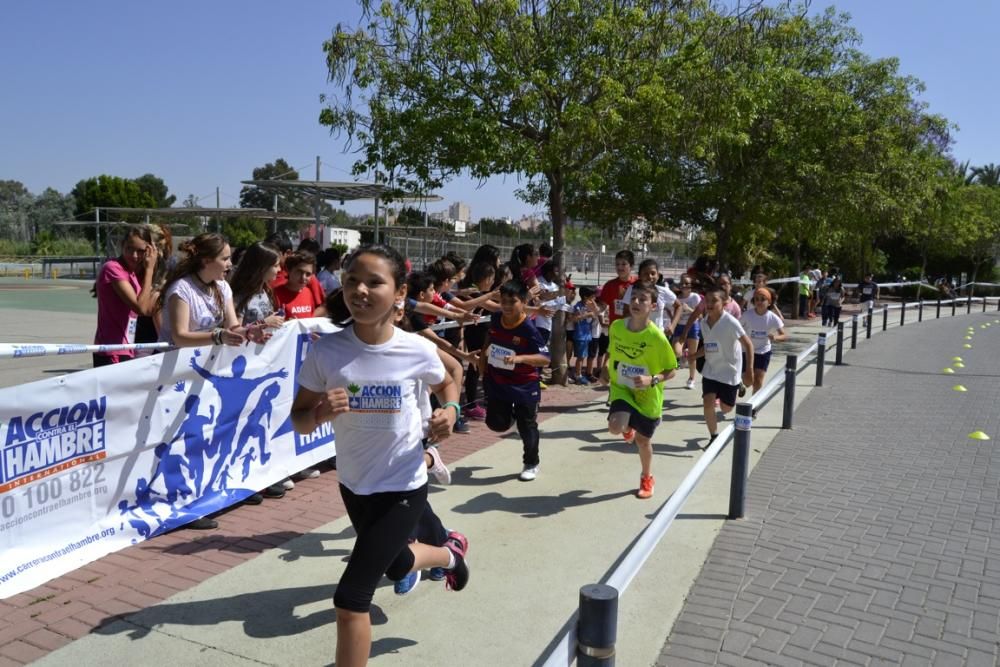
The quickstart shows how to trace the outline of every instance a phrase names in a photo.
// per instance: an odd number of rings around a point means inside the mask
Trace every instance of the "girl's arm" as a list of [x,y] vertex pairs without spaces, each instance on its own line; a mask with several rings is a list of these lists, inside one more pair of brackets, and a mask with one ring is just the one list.
[[512,355],[507,359],[508,363],[518,364],[519,363],[537,367],[543,367],[548,366],[551,361],[551,357],[539,353],[538,354],[518,355]]
[[474,321],[477,316],[464,310],[448,309],[441,308],[430,303],[424,302],[418,302],[413,310],[418,313],[426,315],[432,315],[464,322]]
[[291,409],[291,421],[294,429],[301,434],[310,434],[321,424],[349,411],[348,395],[345,389],[341,388],[332,389],[324,393],[316,392],[299,387]]
[[475,361],[476,355],[472,353],[462,351],[450,342],[436,334],[433,330],[426,328],[417,333],[426,338],[432,342],[442,351],[456,358],[468,363]]
[[453,298],[450,304],[458,308],[465,310],[470,310],[480,306],[488,302],[499,298],[499,289],[482,294],[477,297],[465,299]]
[[440,404],[445,406],[434,411],[429,422],[429,428],[428,441],[433,442],[439,442],[450,436],[454,425],[458,417],[459,410],[456,406],[460,395],[459,388],[451,376],[446,372],[442,383],[430,386],[431,391],[435,394]]
[[[175,294],[170,296],[167,305],[172,325],[172,336],[175,345],[182,347],[195,347],[215,344],[216,330],[210,331],[191,332],[189,328],[190,312],[189,304]],[[244,341],[244,337],[240,332],[225,328],[221,328],[222,343],[229,345],[241,345]],[[225,319],[228,319],[233,306],[229,303]],[[232,317],[235,322],[235,312],[231,312]]]
[[754,353],[753,345],[751,339],[745,334],[740,336],[739,341],[743,349],[744,359],[751,360],[746,364],[746,368],[743,373],[743,384],[747,386],[752,386],[754,373],[752,360]]
[[777,327],[777,334],[772,334],[770,337],[772,342],[778,342],[787,340],[787,335],[782,327]]

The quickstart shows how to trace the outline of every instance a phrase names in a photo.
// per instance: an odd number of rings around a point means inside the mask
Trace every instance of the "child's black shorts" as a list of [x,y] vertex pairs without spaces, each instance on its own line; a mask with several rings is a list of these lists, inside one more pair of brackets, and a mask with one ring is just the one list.
[[626,401],[621,399],[617,399],[611,402],[609,410],[609,420],[611,414],[618,412],[625,412],[629,414],[629,426],[637,432],[647,438],[652,438],[655,431],[661,420],[658,418],[653,420],[639,412],[636,408]]

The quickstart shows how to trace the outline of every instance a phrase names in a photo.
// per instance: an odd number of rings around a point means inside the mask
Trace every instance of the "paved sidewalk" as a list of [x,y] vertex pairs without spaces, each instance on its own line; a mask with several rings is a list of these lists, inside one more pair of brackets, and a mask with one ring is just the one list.
[[[1000,363],[1000,315],[992,312],[930,322],[874,337],[849,357],[847,366],[831,370],[825,387],[816,389],[795,418],[795,429],[778,434],[750,478],[747,520],[725,524],[656,664],[677,667],[688,665],[996,665],[1000,656],[1000,542],[995,539],[1000,498]],[[948,376],[941,371],[962,356],[965,367]],[[991,435],[992,441],[970,440],[968,434],[979,429]],[[975,325],[971,349],[963,348],[967,326]],[[962,393],[951,388],[959,383],[969,391]]]

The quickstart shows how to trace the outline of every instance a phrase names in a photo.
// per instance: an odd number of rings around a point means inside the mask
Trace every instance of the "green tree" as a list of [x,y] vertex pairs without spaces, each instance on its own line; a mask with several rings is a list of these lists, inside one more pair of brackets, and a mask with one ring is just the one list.
[[981,185],[992,187],[1000,187],[1000,165],[991,163],[983,166],[972,168],[972,175],[974,182]]
[[246,247],[265,238],[268,232],[266,221],[260,219],[244,217],[226,218],[222,220],[222,232],[233,247]]
[[[254,168],[252,172],[252,180],[283,180],[298,181],[299,173],[282,158],[278,158],[272,163],[270,162],[261,167]],[[257,208],[269,210],[274,210],[274,195],[263,190],[250,186],[244,186],[240,193],[240,208]],[[308,206],[303,207],[296,197],[280,197],[279,210],[292,211],[299,213],[309,210]]]
[[21,182],[12,180],[0,180],[0,238],[23,242],[29,240],[31,236],[31,228],[30,215],[33,205],[33,199],[31,194]]
[[[566,194],[577,173],[606,149],[607,140],[621,120],[620,105],[654,76],[650,64],[677,46],[698,3],[680,2],[667,6],[654,0],[551,2],[528,0],[520,2],[455,2],[451,0],[362,0],[363,20],[356,30],[337,26],[331,39],[324,44],[331,81],[342,87],[343,95],[328,100],[319,121],[358,143],[362,157],[355,166],[356,174],[372,170],[378,178],[408,190],[429,191],[466,170],[479,179],[502,173],[523,173],[533,181],[522,195],[530,201],[545,200],[550,214],[556,263],[561,264],[566,216]],[[561,316],[555,324],[553,357],[561,359]],[[555,381],[563,381],[564,369],[558,368]]]
[[75,203],[75,211],[78,218],[94,220],[95,208],[115,207],[132,208],[156,208],[157,202],[153,196],[142,189],[136,181],[106,174],[79,181],[73,189],[71,193]]
[[155,207],[160,208],[170,208],[176,201],[176,196],[168,194],[168,188],[162,179],[150,173],[141,176],[135,180],[141,191],[149,195],[155,203]]

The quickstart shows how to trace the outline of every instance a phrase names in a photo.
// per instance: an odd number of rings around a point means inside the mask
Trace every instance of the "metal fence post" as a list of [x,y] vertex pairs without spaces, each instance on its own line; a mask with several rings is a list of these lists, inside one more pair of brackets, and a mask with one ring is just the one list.
[[921,298],[918,304],[918,323],[922,322],[923,316],[923,302],[922,298]]
[[967,296],[967,314],[971,314],[972,304],[972,298],[971,294]]
[[885,331],[887,330],[888,314],[888,304],[884,304],[882,311],[883,316],[882,321],[882,330]]
[[823,378],[825,363],[826,345],[827,341],[825,332],[818,335],[817,355],[816,368],[816,379],[815,386],[819,387],[823,386]]
[[956,314],[957,302],[957,297],[953,296],[951,300],[952,312],[952,316],[953,318]]
[[793,415],[795,392],[795,387],[798,357],[794,354],[786,356],[785,378],[782,429],[791,429],[793,424]]
[[612,667],[615,663],[615,647],[617,631],[618,600],[619,594],[615,588],[604,584],[592,584],[581,587],[579,595],[579,617],[577,631],[577,664],[581,667]]
[[844,332],[844,323],[841,321],[837,323],[837,342],[836,347],[835,366],[843,365],[843,354]]
[[852,316],[851,350],[855,350],[857,348],[858,328],[858,315],[856,314]]
[[866,339],[870,339],[872,330],[873,320],[874,301],[868,301],[868,312],[866,320]]
[[901,327],[905,325],[906,305],[905,299],[901,303],[901,312],[900,325]]
[[936,310],[936,319],[939,319],[941,315],[941,300],[940,296],[938,296]]
[[736,409],[733,456],[732,463],[729,511],[728,519],[739,519],[745,517],[745,504],[746,486],[748,475],[752,417],[752,405],[748,402],[737,403]]
[[982,297],[982,298],[983,307],[982,312],[986,313],[987,307],[986,296]]

